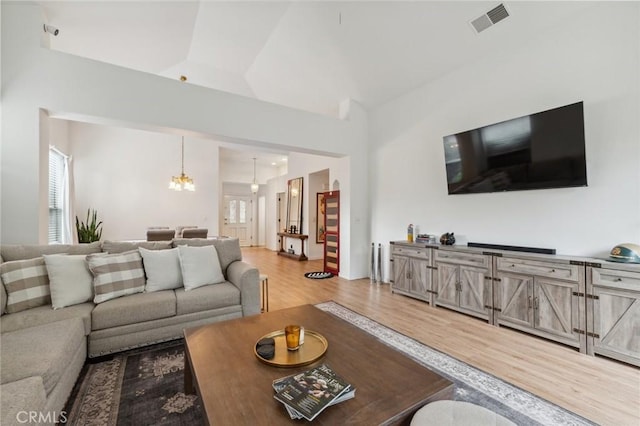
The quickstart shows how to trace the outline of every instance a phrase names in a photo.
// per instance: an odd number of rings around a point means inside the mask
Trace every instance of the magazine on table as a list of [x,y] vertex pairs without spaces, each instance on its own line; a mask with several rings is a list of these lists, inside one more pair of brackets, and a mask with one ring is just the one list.
[[[334,405],[347,400],[354,398],[356,389],[351,387],[328,405]],[[280,392],[285,387],[289,380],[293,379],[294,375],[290,375],[292,376],[288,376],[274,380],[273,387],[276,392]],[[287,404],[283,404],[285,407],[291,419],[302,419],[305,417]]]
[[277,379],[272,384],[276,392],[275,399],[283,403],[289,415],[293,419],[304,418],[311,421],[323,410],[329,406],[354,397],[355,389],[328,366],[324,364],[301,373]]
[[[347,400],[354,398],[355,394],[355,388],[351,388],[351,389],[344,393],[338,398],[328,405],[329,406],[334,405]],[[305,417],[300,413],[296,411],[296,410],[285,404],[283,404],[289,415],[291,419],[302,419]]]

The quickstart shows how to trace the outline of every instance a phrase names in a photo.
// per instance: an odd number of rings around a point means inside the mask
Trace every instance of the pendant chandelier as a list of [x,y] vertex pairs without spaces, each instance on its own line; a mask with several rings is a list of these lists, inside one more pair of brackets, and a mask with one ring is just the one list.
[[184,136],[182,136],[182,141],[181,148],[182,150],[181,155],[182,159],[181,168],[181,173],[179,177],[173,176],[169,185],[169,189],[177,191],[182,191],[183,189],[189,191],[195,191],[195,186],[192,179],[184,173]]
[[256,181],[256,159],[255,157],[253,158],[254,166],[253,181],[251,185],[251,190],[252,194],[256,194],[258,192],[259,188],[259,186]]

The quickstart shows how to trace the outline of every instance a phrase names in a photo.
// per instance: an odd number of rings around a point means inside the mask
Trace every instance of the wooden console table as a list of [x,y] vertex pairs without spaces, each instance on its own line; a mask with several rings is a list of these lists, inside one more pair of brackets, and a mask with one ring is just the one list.
[[[301,261],[309,260],[308,259],[304,252],[304,248],[305,240],[308,240],[308,235],[283,232],[278,232],[277,235],[281,237],[280,242],[280,251],[276,254]],[[301,252],[299,255],[297,254],[288,253],[284,248],[284,242],[285,238],[292,238],[301,240]]]

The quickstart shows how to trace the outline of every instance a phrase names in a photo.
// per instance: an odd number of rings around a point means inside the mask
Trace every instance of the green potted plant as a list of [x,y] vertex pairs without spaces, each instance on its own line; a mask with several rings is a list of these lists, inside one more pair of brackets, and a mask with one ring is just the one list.
[[76,215],[76,226],[78,238],[78,243],[89,243],[99,241],[101,237],[102,233],[102,221],[98,222],[97,217],[97,211],[89,209],[88,208],[86,222],[81,222]]

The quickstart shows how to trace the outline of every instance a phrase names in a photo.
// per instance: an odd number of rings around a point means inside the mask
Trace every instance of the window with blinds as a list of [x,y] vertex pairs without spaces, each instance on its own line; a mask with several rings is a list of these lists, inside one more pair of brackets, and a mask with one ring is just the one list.
[[48,238],[49,244],[56,243],[62,243],[63,201],[62,199],[63,193],[64,156],[55,150],[49,149],[49,215]]

